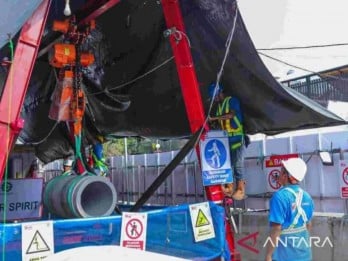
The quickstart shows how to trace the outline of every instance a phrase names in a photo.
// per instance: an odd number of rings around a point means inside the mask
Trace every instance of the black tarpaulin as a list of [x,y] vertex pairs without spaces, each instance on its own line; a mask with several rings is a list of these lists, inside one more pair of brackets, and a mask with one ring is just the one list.
[[[160,1],[122,1],[97,19],[98,28],[84,47],[94,51],[96,63],[84,72],[84,87],[88,104],[84,124],[85,142],[92,142],[95,135],[100,134],[136,135],[140,136],[167,137],[187,136],[191,134],[182,97],[172,51],[168,39],[162,34],[166,28]],[[241,101],[244,112],[246,132],[250,134],[258,133],[273,134],[293,130],[343,124],[344,121],[321,106],[290,89],[281,86],[272,76],[259,57],[244,25],[242,18],[239,13],[229,54],[225,64],[221,81],[226,93],[237,96]],[[235,14],[235,1],[229,0],[180,1],[186,29],[186,36],[189,41],[205,110],[208,111],[207,86],[216,79],[226,50],[225,44],[232,27]],[[22,112],[22,116],[26,122],[20,137],[25,143],[35,143],[37,155],[45,163],[67,154],[71,146],[68,137],[65,123],[56,123],[48,118],[48,111],[50,106],[52,93],[56,85],[54,72],[47,62],[47,57],[43,56],[36,65]]]

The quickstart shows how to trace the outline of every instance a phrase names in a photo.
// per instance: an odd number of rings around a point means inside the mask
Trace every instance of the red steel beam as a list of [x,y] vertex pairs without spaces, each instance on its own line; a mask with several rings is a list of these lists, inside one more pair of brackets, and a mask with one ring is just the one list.
[[43,33],[51,2],[51,0],[44,0],[29,19],[25,23],[22,28],[18,41],[14,56],[4,88],[0,103],[0,177],[0,181],[2,180],[9,154],[16,139],[20,131],[24,125],[24,120],[20,118],[19,114],[22,107],[32,72],[37,55],[41,39]]
[[[192,134],[194,133],[203,126],[206,118],[195,70],[188,40],[185,32],[184,23],[180,8],[179,1],[177,0],[162,0],[162,5],[165,19],[168,30],[168,35],[173,52],[182,92],[190,126]],[[211,186],[206,186],[205,188],[208,200],[215,201],[213,202],[221,203],[223,199],[223,194],[220,185],[215,185]],[[226,239],[228,243],[231,254],[231,259],[235,259],[235,248],[233,231],[229,222],[225,222],[226,235]],[[200,156],[198,145],[196,149],[198,158]]]
[[[87,23],[94,19],[95,19],[117,4],[122,0],[97,0],[99,1],[93,0],[95,1],[91,1],[86,4],[85,10],[83,10],[82,14],[79,14],[77,18],[78,20],[77,22],[79,26]],[[63,35],[61,35],[54,40],[41,49],[38,54],[38,58],[45,54],[52,48],[55,43],[60,42],[64,39]]]
[[86,23],[94,19],[95,19],[114,6],[120,2],[120,0],[102,0],[104,1],[99,0],[94,2],[98,3],[94,5],[90,4],[92,5],[88,8],[92,8],[93,10],[88,16],[84,18],[80,21],[78,21],[80,25],[80,23]]

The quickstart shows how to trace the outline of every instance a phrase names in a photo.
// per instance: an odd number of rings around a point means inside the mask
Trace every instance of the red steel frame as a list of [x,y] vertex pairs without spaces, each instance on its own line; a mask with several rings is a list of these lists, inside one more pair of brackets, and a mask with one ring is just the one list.
[[46,22],[51,2],[51,0],[44,0],[29,19],[25,23],[22,28],[8,76],[5,83],[0,104],[0,146],[1,150],[0,155],[0,181],[2,180],[6,166],[9,154],[16,139],[24,124],[24,120],[20,118],[19,114],[22,107],[32,72]]
[[[175,32],[183,34],[179,41],[173,33],[169,35],[170,44],[171,44],[178,73],[180,83],[188,117],[188,118],[192,133],[195,133],[198,129],[202,127],[205,121],[205,115],[198,83],[189,45],[188,39],[184,37],[185,33],[184,23],[180,8],[179,0],[162,0],[162,6],[167,27],[171,32]],[[229,222],[225,222],[226,238],[231,254],[231,259],[235,260],[239,259],[239,255],[236,254],[235,247],[233,230]],[[223,199],[223,193],[220,185],[216,185],[212,186],[206,186],[205,188],[208,200],[211,200],[218,203],[221,203]],[[198,158],[200,156],[198,145],[196,149]]]
[[[5,171],[8,158],[15,141],[24,124],[24,120],[20,118],[20,111],[22,107],[29,83],[32,72],[38,53],[42,36],[51,4],[51,0],[44,0],[29,19],[25,23],[22,28],[8,76],[5,83],[0,103],[0,147],[2,150],[0,153],[0,182],[2,179]],[[88,16],[79,23],[85,23],[99,16],[115,5],[121,0],[97,1],[94,10]]]
[[[36,60],[41,39],[48,15],[51,0],[44,0],[28,21],[24,25],[21,31],[17,46],[8,77],[4,86],[4,90],[0,104],[0,148],[4,148],[0,154],[0,182],[2,179],[9,154],[16,139],[20,131],[24,125],[24,120],[18,116],[22,107],[35,61]],[[192,134],[202,127],[205,121],[205,114],[200,93],[195,70],[187,37],[182,37],[179,41],[175,39],[174,35],[170,35],[170,41],[174,55],[183,96],[190,125]],[[178,0],[163,0],[162,3],[165,20],[168,28],[176,30],[185,34],[184,22],[182,17]],[[223,198],[223,193],[219,185],[205,187],[208,199],[221,204]],[[112,0],[104,4],[97,10],[82,21],[86,22],[97,17],[116,4],[121,0]],[[230,223],[225,221],[226,237],[231,253],[231,259],[234,259],[235,248],[234,237]],[[201,155],[197,146],[197,156]],[[12,76],[16,77],[15,82]]]

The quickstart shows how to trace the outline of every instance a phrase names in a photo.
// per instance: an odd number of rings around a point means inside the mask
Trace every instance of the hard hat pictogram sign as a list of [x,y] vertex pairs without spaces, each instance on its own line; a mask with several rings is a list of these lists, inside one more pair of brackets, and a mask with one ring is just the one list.
[[268,176],[268,182],[271,188],[275,190],[279,189],[281,186],[282,185],[278,182],[278,178],[280,174],[280,170],[276,169],[271,170]]
[[37,230],[34,235],[32,239],[26,252],[26,254],[30,254],[43,252],[50,251],[50,249],[48,245],[38,230]]
[[348,185],[348,167],[347,167],[343,170],[342,175],[342,176],[344,183]]
[[134,218],[134,219],[129,220],[127,224],[126,225],[126,232],[127,236],[131,239],[137,239],[142,235],[143,231],[143,226],[142,222],[138,219]]
[[205,215],[201,209],[199,209],[196,221],[196,225],[194,226],[199,227],[205,226],[210,224],[209,220],[208,219]]

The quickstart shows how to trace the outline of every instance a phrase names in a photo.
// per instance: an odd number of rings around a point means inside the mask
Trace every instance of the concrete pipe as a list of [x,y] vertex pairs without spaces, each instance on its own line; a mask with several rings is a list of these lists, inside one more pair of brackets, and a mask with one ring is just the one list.
[[64,176],[58,176],[49,181],[46,186],[44,192],[44,203],[47,209],[54,215],[65,218],[74,218],[97,217],[110,215],[115,209],[117,201],[117,196],[115,188],[111,182],[107,178],[98,176],[85,176],[68,175]]

